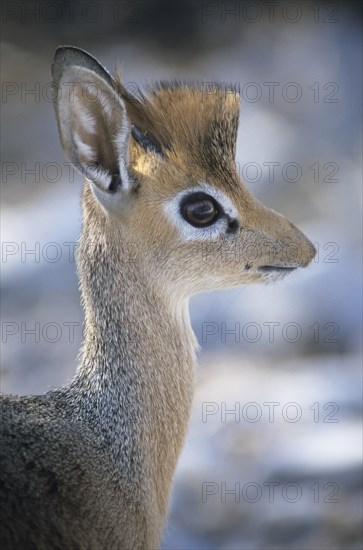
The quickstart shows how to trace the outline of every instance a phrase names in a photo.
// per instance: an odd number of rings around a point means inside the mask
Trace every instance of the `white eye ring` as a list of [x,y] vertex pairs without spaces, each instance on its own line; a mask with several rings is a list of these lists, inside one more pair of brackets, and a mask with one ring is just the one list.
[[[214,240],[225,234],[228,229],[228,223],[227,218],[234,220],[238,218],[238,212],[230,200],[223,192],[209,184],[205,182],[197,186],[182,191],[172,198],[166,199],[164,203],[164,211],[171,224],[178,229],[181,237],[185,240]],[[185,220],[180,211],[180,206],[187,197],[194,194],[206,195],[213,198],[225,216],[218,216],[215,222],[205,227],[195,227]]]

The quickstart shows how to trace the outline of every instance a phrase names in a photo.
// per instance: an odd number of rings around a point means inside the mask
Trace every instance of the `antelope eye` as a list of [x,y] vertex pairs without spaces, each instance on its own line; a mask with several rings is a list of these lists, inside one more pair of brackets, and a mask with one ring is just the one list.
[[212,225],[217,219],[220,213],[220,210],[218,204],[213,197],[204,193],[196,193],[186,197],[181,203],[180,208],[181,213],[184,219],[193,226],[203,228]]

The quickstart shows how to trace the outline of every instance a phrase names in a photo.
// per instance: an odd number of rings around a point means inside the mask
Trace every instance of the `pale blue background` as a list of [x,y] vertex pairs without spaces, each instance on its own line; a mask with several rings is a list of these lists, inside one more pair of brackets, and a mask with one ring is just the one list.
[[[315,262],[280,285],[254,286],[195,297],[191,303],[192,324],[202,346],[191,427],[175,478],[170,519],[164,541],[164,549],[360,548],[361,486],[361,151],[361,35],[358,12],[346,3],[336,3],[337,12],[322,2],[320,14],[311,10],[307,2],[294,3],[301,9],[300,21],[289,22],[282,3],[270,23],[265,3],[255,2],[262,11],[261,20],[251,23],[254,11],[223,15],[222,3],[184,3],[134,2],[120,8],[118,24],[113,18],[112,3],[98,3],[99,19],[92,23],[97,13],[74,6],[74,21],[62,13],[21,14],[23,2],[14,3],[17,11],[3,18],[2,67],[2,230],[3,250],[16,252],[2,257],[2,391],[24,394],[42,392],[66,382],[73,373],[82,337],[82,318],[74,264],[68,255],[80,232],[80,177],[70,184],[68,168],[60,147],[52,104],[49,98],[50,64],[56,45],[70,43],[87,49],[111,70],[120,59],[125,80],[132,87],[161,78],[182,77],[239,84],[243,92],[237,158],[242,176],[248,163],[257,163],[262,169],[261,180],[245,182],[261,201],[290,217],[320,248]],[[230,495],[223,501],[223,482],[228,490],[250,483],[263,489],[257,503]],[[248,402],[256,403],[263,416],[253,423],[240,412]],[[281,90],[293,81],[303,93],[297,102],[288,102]],[[288,182],[283,168],[289,162],[302,168],[299,182]],[[283,491],[289,481],[301,490],[301,498],[292,504]],[[286,420],[285,405],[293,402],[302,416],[296,423]],[[217,491],[203,503],[203,488],[208,481]],[[279,162],[274,180],[270,183],[266,163]],[[241,329],[240,341],[232,334],[223,339],[223,330],[237,327]],[[277,402],[273,422],[269,422],[267,402]],[[279,483],[272,503],[265,483]],[[274,99],[269,102],[267,82],[277,82]],[[338,487],[337,503],[324,502],[334,487]],[[248,99],[257,87],[263,95],[256,103]],[[216,334],[206,338],[202,325],[215,328]],[[223,415],[223,407],[236,410],[241,416]],[[201,417],[208,402],[216,414]],[[277,323],[273,340],[268,336],[270,323]],[[336,182],[324,181],[333,166]],[[301,337],[294,343],[294,325]],[[320,167],[314,183],[313,165]],[[25,332],[33,327],[40,338]],[[251,322],[261,338],[252,343],[255,334]],[[70,338],[70,322],[74,328],[74,338]],[[25,252],[35,248],[37,257]]]

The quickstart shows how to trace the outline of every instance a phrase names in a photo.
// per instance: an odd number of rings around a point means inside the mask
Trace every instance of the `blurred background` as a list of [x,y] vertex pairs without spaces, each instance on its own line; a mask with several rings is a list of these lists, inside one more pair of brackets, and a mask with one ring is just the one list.
[[205,82],[230,82],[241,90],[241,111],[236,165],[247,186],[261,201],[291,218],[314,242],[318,252],[312,265],[274,286],[253,286],[194,297],[191,302],[191,320],[201,348],[191,426],[175,477],[169,522],[163,540],[163,549],[360,549],[362,506],[361,450],[362,446],[361,407],[362,368],[361,359],[361,255],[362,93],[361,14],[358,2],[269,2],[54,1],[3,1],[1,7],[2,131],[2,259],[2,352],[1,391],[9,393],[36,394],[65,383],[73,375],[82,338],[83,317],[75,273],[74,248],[79,235],[81,178],[71,170],[61,150],[53,109],[49,67],[57,44],[71,44],[90,51],[112,72],[120,60],[124,79],[130,88],[162,78],[196,78]]

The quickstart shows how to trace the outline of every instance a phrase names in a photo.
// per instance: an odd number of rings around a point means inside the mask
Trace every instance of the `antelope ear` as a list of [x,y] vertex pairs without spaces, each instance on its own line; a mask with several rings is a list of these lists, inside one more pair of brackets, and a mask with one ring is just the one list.
[[134,185],[128,169],[129,163],[129,155],[128,146],[130,134],[130,127],[124,103],[116,91],[113,78],[95,59],[83,50],[72,47],[59,47],[56,51],[52,66],[53,83],[55,91],[55,107],[61,141],[66,156],[90,183],[94,195],[107,210],[114,210],[128,202],[130,191]]

